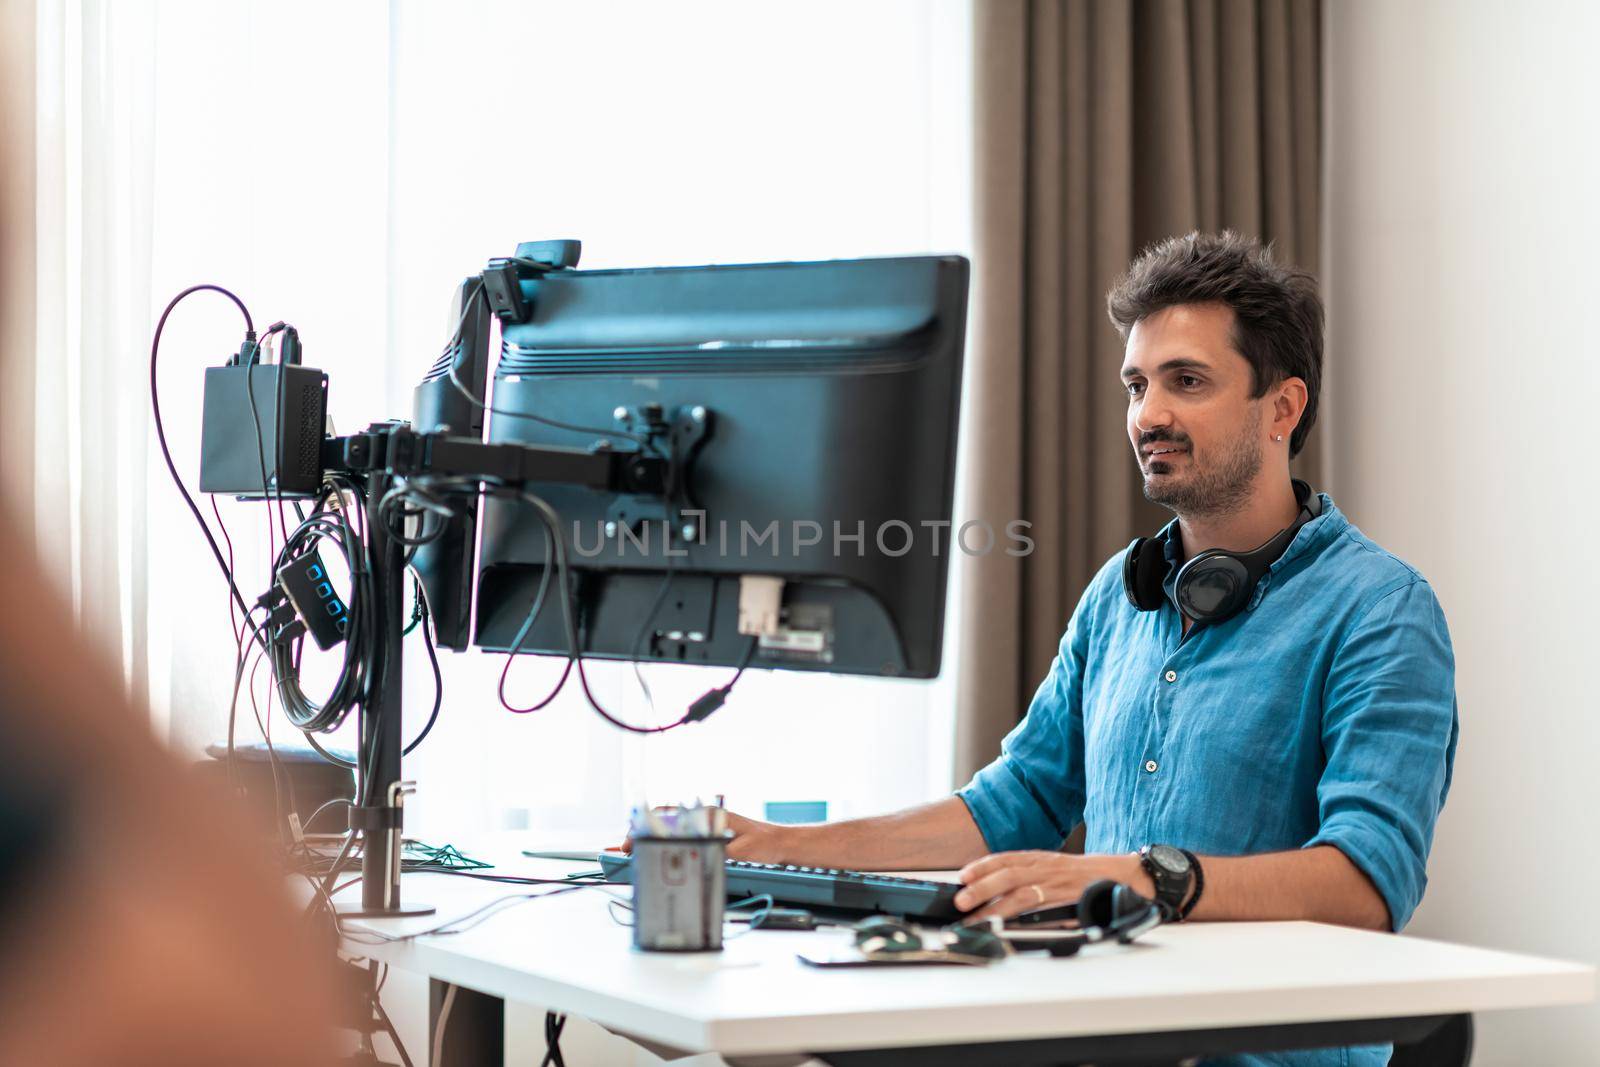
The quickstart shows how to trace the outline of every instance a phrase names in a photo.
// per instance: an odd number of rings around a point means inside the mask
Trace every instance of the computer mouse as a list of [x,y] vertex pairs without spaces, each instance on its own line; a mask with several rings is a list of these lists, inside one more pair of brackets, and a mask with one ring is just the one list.
[[900,920],[889,918],[871,918],[858,923],[855,928],[855,945],[865,955],[922,950],[923,946],[920,934]]

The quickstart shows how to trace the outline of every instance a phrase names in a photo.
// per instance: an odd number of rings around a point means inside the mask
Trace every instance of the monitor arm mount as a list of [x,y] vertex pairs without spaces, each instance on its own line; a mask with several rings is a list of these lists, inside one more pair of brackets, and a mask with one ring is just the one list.
[[417,433],[405,422],[378,423],[355,435],[323,439],[322,468],[354,476],[365,482],[367,547],[379,637],[370,691],[360,710],[358,765],[366,779],[358,783],[357,796],[371,803],[350,808],[350,829],[363,833],[361,904],[340,907],[341,915],[392,916],[429,914],[431,906],[401,903],[400,884],[404,796],[412,789],[401,777],[402,635],[404,628],[406,546],[392,537],[379,508],[385,494],[408,478],[449,475],[503,488],[559,483],[614,494],[613,519],[630,525],[660,516],[682,540],[699,542],[703,533],[703,512],[695,510],[688,489],[691,458],[710,431],[712,415],[700,406],[675,411],[670,418],[655,404],[636,411],[618,410],[617,417],[643,438],[637,450],[615,449],[604,443],[590,449],[493,443],[441,433]]

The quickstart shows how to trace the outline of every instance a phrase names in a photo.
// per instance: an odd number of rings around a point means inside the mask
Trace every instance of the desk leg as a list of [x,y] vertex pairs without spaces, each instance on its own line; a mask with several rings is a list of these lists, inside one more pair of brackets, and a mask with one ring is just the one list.
[[429,1048],[417,1059],[418,1067],[425,1061],[432,1067],[502,1067],[505,1061],[505,1023],[504,1000],[458,985],[445,1026],[445,1035],[439,1062],[430,1061],[442,1007],[449,984],[438,979],[430,979],[429,1004]]

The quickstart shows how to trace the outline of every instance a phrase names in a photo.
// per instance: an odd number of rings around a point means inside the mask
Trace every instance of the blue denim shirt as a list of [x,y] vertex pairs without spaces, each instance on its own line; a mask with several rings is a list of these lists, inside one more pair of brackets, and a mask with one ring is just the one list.
[[[1403,929],[1422,897],[1433,830],[1449,786],[1457,735],[1453,655],[1445,621],[1432,589],[1415,570],[1364,537],[1324,495],[1322,513],[1305,525],[1259,584],[1245,611],[1217,625],[1195,624],[1186,637],[1172,596],[1181,549],[1176,522],[1165,528],[1167,603],[1143,613],[1128,603],[1121,586],[1122,553],[1109,560],[1080,599],[1052,665],[1021,723],[1004,739],[1001,755],[959,792],[992,851],[1057,848],[1078,823],[1086,823],[1086,853],[1127,853],[1149,843],[1168,843],[1205,855],[1242,855],[1322,845],[1335,845],[1369,877],[1388,906],[1393,929]],[[1226,1062],[1304,1066],[1387,1063],[1388,1047],[1237,1057]]]

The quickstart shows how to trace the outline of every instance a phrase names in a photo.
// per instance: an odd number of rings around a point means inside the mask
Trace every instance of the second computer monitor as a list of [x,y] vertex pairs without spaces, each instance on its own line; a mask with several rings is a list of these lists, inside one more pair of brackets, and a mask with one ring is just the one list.
[[[755,666],[925,678],[938,674],[948,568],[955,541],[951,524],[968,268],[961,256],[933,256],[815,262],[599,271],[558,270],[521,282],[532,317],[504,328],[489,422],[490,441],[675,451],[687,481],[668,496],[620,496],[558,485],[531,487],[559,513],[572,569],[571,593],[583,653],[598,657],[736,666],[752,655]],[[485,502],[474,642],[487,650],[509,650],[527,620],[546,560],[546,528],[526,503],[498,497]],[[517,650],[563,655],[569,649],[554,591]],[[750,613],[777,610],[760,638],[750,636]],[[966,539],[993,550],[996,530]]]

